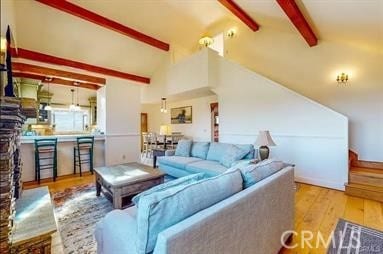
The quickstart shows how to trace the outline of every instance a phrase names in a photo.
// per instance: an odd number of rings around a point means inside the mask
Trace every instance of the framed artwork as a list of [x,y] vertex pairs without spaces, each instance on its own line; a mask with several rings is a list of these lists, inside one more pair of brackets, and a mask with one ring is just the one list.
[[186,107],[172,108],[171,111],[171,124],[191,124],[192,122],[192,106],[184,106]]

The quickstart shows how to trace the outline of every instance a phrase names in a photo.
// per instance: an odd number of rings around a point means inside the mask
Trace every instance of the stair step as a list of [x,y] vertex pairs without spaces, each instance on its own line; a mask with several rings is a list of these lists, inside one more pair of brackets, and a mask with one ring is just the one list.
[[350,183],[362,184],[367,185],[382,187],[383,187],[383,170],[378,169],[364,168],[356,167],[352,167],[349,173],[349,179]]
[[349,183],[350,184],[346,184],[346,194],[353,196],[369,199],[381,202],[383,202],[383,187],[374,186],[361,184]]

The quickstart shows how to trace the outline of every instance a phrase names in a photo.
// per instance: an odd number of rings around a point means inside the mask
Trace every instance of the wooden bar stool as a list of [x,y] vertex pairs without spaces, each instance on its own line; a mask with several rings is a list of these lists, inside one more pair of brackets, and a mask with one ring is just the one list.
[[77,137],[77,143],[73,150],[74,158],[74,174],[76,174],[76,167],[79,167],[80,175],[81,177],[82,175],[82,164],[84,164],[89,163],[90,167],[90,171],[93,175],[93,157],[94,137],[92,136],[88,136],[86,137]]
[[35,139],[35,181],[36,179],[40,185],[40,171],[43,170],[48,169],[52,169],[53,173],[53,181],[55,181],[57,176],[57,138],[48,138],[44,139]]

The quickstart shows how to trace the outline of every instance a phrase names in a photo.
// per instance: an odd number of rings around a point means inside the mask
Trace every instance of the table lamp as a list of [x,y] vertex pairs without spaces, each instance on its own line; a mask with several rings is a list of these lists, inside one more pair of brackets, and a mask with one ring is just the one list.
[[259,149],[259,151],[260,159],[263,160],[267,159],[269,156],[269,150],[268,146],[276,146],[276,145],[272,139],[271,135],[270,135],[269,131],[259,131],[259,134],[255,143],[256,145],[260,146]]
[[161,125],[160,128],[160,135],[171,135],[172,129],[171,131],[171,126],[169,125]]

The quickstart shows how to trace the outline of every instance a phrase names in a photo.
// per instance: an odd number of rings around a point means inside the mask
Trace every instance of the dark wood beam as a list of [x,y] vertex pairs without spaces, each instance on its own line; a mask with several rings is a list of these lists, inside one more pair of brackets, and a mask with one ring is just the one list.
[[92,65],[80,62],[62,58],[42,53],[21,48],[12,49],[12,57],[27,59],[47,63],[66,66],[84,70],[105,75],[112,76],[125,79],[134,81],[146,84],[150,84],[150,78],[136,75],[128,73],[118,71],[102,67]]
[[256,31],[259,29],[259,25],[238,5],[232,0],[217,0],[229,10],[243,22],[252,30],[255,32]]
[[[57,78],[54,78],[42,75],[33,74],[29,73],[17,72],[13,71],[13,77],[25,78],[37,80],[41,81],[43,83],[56,84],[69,86],[85,88],[89,89],[96,90],[100,88],[101,87],[95,84],[83,82],[78,82],[73,80],[69,80]],[[50,79],[49,80],[49,81],[46,80]]]
[[12,62],[12,67],[13,71],[21,72],[26,73],[42,75],[51,77],[55,77],[63,79],[73,80],[81,82],[86,82],[93,83],[101,85],[105,85],[107,81],[103,78],[82,74],[71,72],[54,69],[35,65],[16,62]]
[[299,8],[295,2],[295,0],[277,0],[278,3],[289,18],[291,21],[301,34],[309,45],[311,47],[317,45],[318,41],[318,40],[312,29],[303,15]]
[[150,45],[165,51],[169,51],[169,44],[164,42],[142,33],[136,30],[126,26],[93,12],[65,0],[35,0],[44,4],[62,11],[86,20],[93,23],[122,34],[134,39]]

